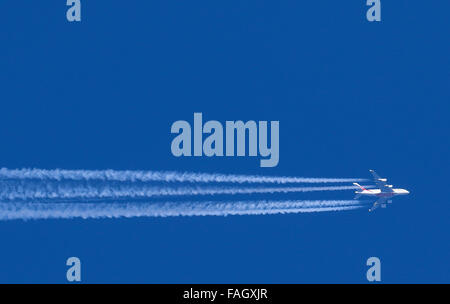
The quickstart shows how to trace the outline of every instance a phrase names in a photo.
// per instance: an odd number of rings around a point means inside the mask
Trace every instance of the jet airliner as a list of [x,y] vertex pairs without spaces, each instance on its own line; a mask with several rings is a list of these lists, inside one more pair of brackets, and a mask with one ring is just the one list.
[[392,197],[400,195],[406,195],[410,193],[408,190],[396,188],[394,189],[392,185],[387,185],[387,178],[382,178],[373,170],[369,170],[373,177],[375,183],[379,189],[367,189],[355,182],[354,185],[359,187],[362,191],[355,191],[356,195],[354,199],[358,199],[362,196],[376,197],[377,199],[373,205],[369,210],[370,212],[381,206],[382,208],[386,208],[386,203],[392,203],[392,200],[390,200]]

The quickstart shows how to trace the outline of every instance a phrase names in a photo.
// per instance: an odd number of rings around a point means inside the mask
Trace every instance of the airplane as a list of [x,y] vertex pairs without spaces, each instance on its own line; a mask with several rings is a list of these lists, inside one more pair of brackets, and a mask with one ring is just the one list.
[[373,205],[369,210],[370,212],[381,206],[382,208],[386,208],[386,200],[389,204],[393,202],[389,198],[400,195],[406,195],[410,193],[408,190],[402,189],[394,189],[392,185],[387,185],[387,178],[382,178],[373,170],[369,170],[373,177],[375,183],[379,189],[367,189],[363,187],[357,183],[353,183],[354,185],[359,187],[362,191],[355,191],[356,195],[354,199],[358,199],[362,196],[376,197],[378,198]]

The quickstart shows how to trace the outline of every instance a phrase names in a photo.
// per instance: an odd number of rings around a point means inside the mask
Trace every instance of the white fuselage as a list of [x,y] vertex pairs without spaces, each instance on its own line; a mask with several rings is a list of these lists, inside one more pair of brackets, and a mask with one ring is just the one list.
[[383,192],[379,189],[369,189],[371,190],[366,190],[358,191],[354,192],[360,195],[368,196],[383,197],[391,197],[401,195],[406,195],[410,192],[404,189],[392,189],[392,192]]

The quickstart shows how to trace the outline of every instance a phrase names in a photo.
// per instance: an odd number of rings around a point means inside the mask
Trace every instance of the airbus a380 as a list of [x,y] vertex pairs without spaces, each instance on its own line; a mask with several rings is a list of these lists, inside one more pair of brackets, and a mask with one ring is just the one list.
[[385,209],[387,203],[392,203],[391,198],[395,196],[401,195],[405,195],[409,194],[409,191],[404,189],[397,189],[399,188],[394,189],[392,185],[387,185],[387,179],[381,177],[373,170],[369,170],[373,177],[375,183],[379,189],[366,189],[357,183],[353,183],[361,189],[361,191],[356,191],[355,200],[362,196],[377,197],[377,200],[369,210],[369,212],[373,211],[380,206]]

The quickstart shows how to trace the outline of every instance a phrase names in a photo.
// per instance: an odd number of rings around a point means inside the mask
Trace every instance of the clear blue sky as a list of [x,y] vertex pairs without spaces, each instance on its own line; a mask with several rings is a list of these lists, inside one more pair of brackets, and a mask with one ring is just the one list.
[[[78,256],[83,264],[82,281],[88,283],[127,282],[150,283],[328,283],[365,282],[366,258],[379,256],[382,263],[382,281],[392,283],[425,282],[450,282],[449,198],[447,194],[449,170],[450,34],[449,3],[445,1],[382,1],[382,23],[368,23],[365,18],[365,0],[353,1],[82,1],[82,23],[67,23],[65,1],[10,1],[0,2],[0,167],[168,170],[319,177],[369,177],[368,169],[375,169],[395,185],[412,191],[409,196],[396,199],[390,207],[370,214],[365,210],[336,213],[254,216],[80,220],[0,221],[0,282],[65,282],[66,258]],[[280,164],[273,168],[260,168],[257,158],[174,158],[170,152],[170,125],[178,119],[192,120],[193,112],[202,112],[206,120],[280,120]],[[293,197],[300,199],[334,198],[351,199],[354,195],[349,191],[335,194],[299,194]]]

